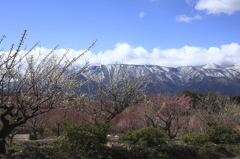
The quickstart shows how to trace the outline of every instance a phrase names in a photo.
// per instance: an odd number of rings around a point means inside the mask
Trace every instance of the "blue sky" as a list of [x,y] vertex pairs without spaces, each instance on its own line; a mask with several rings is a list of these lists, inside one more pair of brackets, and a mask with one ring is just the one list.
[[95,40],[97,40],[95,47],[83,58],[78,62],[79,66],[87,60],[93,64],[107,64],[116,63],[139,64],[153,64],[173,67],[189,65],[200,65],[210,63],[220,64],[223,63],[240,63],[240,0],[0,0],[0,35],[6,35],[7,37],[0,46],[4,51],[8,51],[12,43],[17,43],[23,30],[28,30],[28,35],[24,46],[31,47],[36,41],[41,41],[41,45],[36,50],[40,50],[45,53],[57,45],[61,45],[55,53],[61,55],[68,47],[72,48],[69,58],[73,57],[85,49]]

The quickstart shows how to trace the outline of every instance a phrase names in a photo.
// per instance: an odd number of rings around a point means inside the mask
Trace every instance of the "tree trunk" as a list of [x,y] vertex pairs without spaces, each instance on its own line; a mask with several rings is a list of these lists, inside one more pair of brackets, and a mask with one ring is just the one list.
[[4,138],[0,138],[0,154],[4,154],[6,151],[5,143],[5,139]]
[[[6,142],[5,138],[9,135],[10,135],[13,129],[18,126],[24,123],[25,123],[25,121],[21,123],[21,122],[9,125],[9,123],[8,121],[7,123],[5,119],[5,124],[3,122],[3,126],[1,130],[0,128],[0,154],[1,154],[5,153],[6,149]],[[0,120],[3,121],[3,119]]]
[[60,135],[60,123],[57,123],[57,137],[61,136]]

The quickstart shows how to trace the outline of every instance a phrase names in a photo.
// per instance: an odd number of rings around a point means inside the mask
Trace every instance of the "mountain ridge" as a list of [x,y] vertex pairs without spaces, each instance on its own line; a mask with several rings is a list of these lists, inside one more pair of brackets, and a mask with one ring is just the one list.
[[88,69],[83,74],[84,77],[87,78],[87,74],[94,74],[98,73],[102,70],[101,78],[108,78],[110,71],[114,71],[121,65],[123,69],[127,70],[130,76],[136,75],[149,76],[149,78],[146,82],[149,84],[148,89],[148,93],[165,93],[163,92],[175,93],[182,90],[186,90],[193,91],[201,93],[210,92],[218,92],[226,95],[235,96],[240,96],[240,64],[223,64],[219,65],[215,64],[210,64],[195,66],[182,66],[174,68],[156,65],[141,65],[119,64],[110,64],[106,65],[90,65]]

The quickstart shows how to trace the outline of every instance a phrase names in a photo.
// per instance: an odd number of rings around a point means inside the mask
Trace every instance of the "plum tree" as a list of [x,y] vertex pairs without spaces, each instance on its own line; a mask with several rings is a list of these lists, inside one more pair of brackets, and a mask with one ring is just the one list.
[[190,100],[192,100],[188,97],[182,96],[178,96],[176,95],[172,96],[164,94],[154,94],[156,95],[151,95],[146,97],[145,102],[142,103],[142,109],[144,112],[146,119],[147,126],[150,126],[161,129],[167,132],[168,135],[171,139],[176,137],[176,136],[182,128],[183,129],[188,126],[189,118]]
[[[67,50],[61,58],[54,55],[55,48],[46,55],[40,53],[33,53],[34,48],[38,46],[39,42],[34,45],[28,50],[22,48],[27,32],[25,29],[16,48],[12,45],[9,52],[4,52],[1,49],[0,60],[0,119],[1,123],[0,130],[0,153],[5,153],[5,139],[11,132],[15,128],[27,122],[27,120],[39,115],[47,112],[65,103],[71,98],[76,95],[75,90],[80,88],[90,81],[90,78],[84,81],[76,79],[82,72],[88,68],[89,65],[87,61],[80,69],[73,71],[72,65],[92,48],[96,41],[95,41],[83,52],[70,60],[67,57],[68,52],[69,54],[70,49]],[[0,42],[1,43],[5,37],[4,35]]]

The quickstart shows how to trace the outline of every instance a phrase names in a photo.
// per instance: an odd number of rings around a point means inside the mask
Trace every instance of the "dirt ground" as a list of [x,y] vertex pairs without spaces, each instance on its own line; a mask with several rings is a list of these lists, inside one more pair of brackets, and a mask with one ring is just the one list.
[[13,139],[13,145],[22,146],[30,146],[28,145],[37,146],[46,146],[51,145],[51,143],[57,138],[55,137],[51,138],[47,138],[35,140],[29,140],[29,134],[16,134]]

